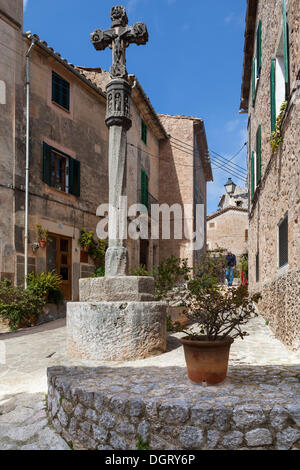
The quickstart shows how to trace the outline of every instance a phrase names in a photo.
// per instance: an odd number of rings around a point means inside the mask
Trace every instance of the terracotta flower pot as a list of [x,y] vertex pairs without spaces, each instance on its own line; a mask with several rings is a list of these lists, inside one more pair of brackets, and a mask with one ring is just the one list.
[[228,337],[224,339],[215,341],[205,341],[203,335],[203,340],[191,340],[183,337],[180,341],[183,344],[189,379],[198,384],[205,382],[209,385],[214,385],[225,380],[227,374],[227,370],[229,357],[230,347],[234,340],[232,338]]
[[46,244],[46,240],[39,240],[39,244],[41,248],[45,248]]

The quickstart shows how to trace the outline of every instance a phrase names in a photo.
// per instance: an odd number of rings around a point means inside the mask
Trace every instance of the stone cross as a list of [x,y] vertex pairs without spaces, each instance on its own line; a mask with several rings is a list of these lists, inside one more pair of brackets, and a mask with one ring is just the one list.
[[106,253],[105,268],[105,275],[109,277],[126,275],[128,271],[128,255],[125,232],[127,225],[127,211],[120,207],[122,198],[126,193],[126,167],[127,145],[127,132],[130,128],[132,123],[130,113],[130,100],[131,90],[126,69],[126,48],[133,43],[140,45],[146,44],[148,40],[148,32],[145,23],[136,23],[132,26],[128,26],[128,20],[125,8],[121,6],[116,6],[111,9],[112,28],[105,31],[98,29],[91,34],[91,40],[96,50],[103,50],[110,46],[113,53],[113,63],[110,69],[111,80],[106,87],[107,97],[107,103],[106,124],[109,129],[109,202],[110,206],[109,213],[109,245]]

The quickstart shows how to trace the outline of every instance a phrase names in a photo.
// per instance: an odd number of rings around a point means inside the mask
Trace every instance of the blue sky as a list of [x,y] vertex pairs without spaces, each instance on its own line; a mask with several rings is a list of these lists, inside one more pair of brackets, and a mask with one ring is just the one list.
[[[137,21],[146,22],[149,33],[149,43],[145,46],[131,45],[127,51],[127,70],[137,76],[155,109],[159,113],[191,115],[204,118],[209,148],[227,158],[234,156],[247,140],[247,115],[238,115],[242,73],[246,0],[124,0],[120,3],[126,7],[130,24]],[[105,29],[111,27],[110,8],[119,2],[114,0],[25,0],[24,31],[31,31],[37,34],[64,57],[74,64],[90,67],[101,67],[108,70],[111,63],[111,51],[96,52],[90,42],[89,35],[95,28]],[[219,169],[213,168],[214,182],[208,184],[208,213],[215,211],[220,197],[224,191],[224,185],[230,175]],[[246,169],[246,148],[234,159],[235,163]],[[244,183],[233,176],[234,181],[240,185]]]

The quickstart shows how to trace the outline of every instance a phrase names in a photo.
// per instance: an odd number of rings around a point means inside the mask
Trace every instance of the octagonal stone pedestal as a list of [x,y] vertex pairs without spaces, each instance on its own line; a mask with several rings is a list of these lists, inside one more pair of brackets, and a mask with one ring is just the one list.
[[165,303],[154,301],[154,280],[149,277],[122,276],[120,277],[84,279],[80,280],[80,302],[68,303],[67,310],[67,351],[70,356],[82,359],[99,360],[119,360],[138,359],[162,353],[166,350],[166,313],[167,307]]

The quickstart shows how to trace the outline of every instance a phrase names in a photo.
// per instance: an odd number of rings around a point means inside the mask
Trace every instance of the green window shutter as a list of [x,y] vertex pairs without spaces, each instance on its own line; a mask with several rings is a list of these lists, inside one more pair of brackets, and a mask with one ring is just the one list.
[[251,198],[253,201],[254,193],[254,189],[255,191],[254,184],[255,184],[254,179],[254,151],[252,151],[251,160]]
[[254,106],[255,101],[256,83],[255,65],[256,61],[254,57],[253,59],[252,68],[252,105]]
[[256,158],[257,158],[256,163],[257,167],[256,165],[257,182],[258,184],[261,180],[261,125],[259,125],[257,130],[256,139]]
[[147,144],[147,126],[146,124],[142,119],[141,124],[141,138],[144,143]]
[[70,157],[69,158],[69,193],[74,195],[78,197],[80,196],[80,161],[74,159]]
[[68,110],[69,110],[70,106],[70,84],[60,76],[53,71],[52,74],[52,101],[58,104],[64,108]]
[[288,99],[290,93],[290,89],[289,68],[289,37],[288,30],[287,17],[286,4],[286,0],[283,0],[282,7],[283,5],[283,36],[284,58],[285,79],[286,95],[286,99]]
[[148,209],[148,176],[143,169],[142,171],[141,169],[141,203],[147,207]]
[[276,59],[273,59],[271,63],[270,82],[270,91],[271,111],[271,132],[275,132],[276,120]]
[[261,67],[261,62],[262,42],[262,23],[260,19],[257,30],[257,71],[257,77],[261,76],[260,75]]
[[44,142],[43,143],[43,169],[42,178],[43,182],[44,182],[50,186],[51,186],[51,147]]

